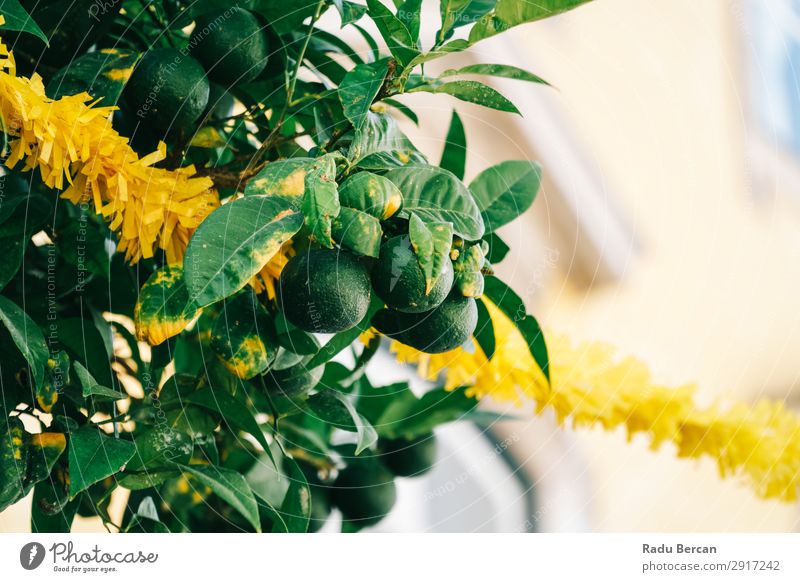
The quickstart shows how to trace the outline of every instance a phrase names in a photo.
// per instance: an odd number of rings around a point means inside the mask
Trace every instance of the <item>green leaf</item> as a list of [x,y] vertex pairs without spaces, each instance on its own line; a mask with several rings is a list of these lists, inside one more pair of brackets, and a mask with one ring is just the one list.
[[57,319],[57,337],[59,342],[74,360],[82,362],[99,384],[106,386],[114,386],[116,377],[112,369],[109,354],[106,350],[106,345],[102,334],[95,323],[78,317]]
[[160,469],[156,470],[149,470],[139,473],[124,473],[117,481],[118,486],[134,491],[139,490],[152,488],[162,484],[166,481],[180,475],[179,471],[172,469]]
[[521,68],[509,65],[497,64],[473,64],[457,69],[449,69],[439,75],[439,79],[453,76],[457,76],[470,74],[477,75],[483,75],[542,84],[549,85],[549,83],[540,77]]
[[49,351],[41,330],[27,314],[15,304],[7,298],[0,296],[0,321],[7,329],[17,347],[28,362],[34,383],[37,389],[45,387],[46,377],[45,373],[49,358]]
[[307,480],[303,472],[293,459],[286,457],[283,463],[284,472],[290,483],[280,509],[288,533],[307,533],[311,509],[311,495]]
[[417,92],[442,93],[450,95],[458,99],[497,110],[519,114],[521,114],[514,104],[495,89],[478,81],[464,80],[456,80],[442,83],[436,82],[417,86],[407,92]]
[[49,42],[47,37],[43,32],[38,25],[22,6],[18,0],[3,0],[0,3],[0,12],[6,21],[0,28],[13,31],[19,31],[29,33],[39,38],[49,46]]
[[122,470],[126,463],[132,459],[136,451],[136,447],[132,442],[108,436],[96,427],[85,426],[70,434],[69,442],[69,492],[71,500],[91,485],[117,473]]
[[407,0],[398,4],[397,17],[406,27],[414,41],[416,47],[418,44],[420,34],[421,16],[422,0]]
[[197,305],[191,298],[185,282],[183,268],[179,265],[167,265],[153,272],[141,289],[134,311],[134,319],[137,339],[147,342],[151,345],[158,345],[183,331],[190,322],[199,314],[200,310]]
[[535,2],[522,0],[497,0],[494,9],[480,20],[470,31],[469,42],[473,43],[505,31],[515,26],[528,22],[550,17],[572,9],[586,3],[591,0],[536,0]]
[[333,0],[333,2],[340,14],[341,18],[341,26],[342,28],[359,20],[367,12],[367,8],[365,6],[346,0]]
[[258,506],[250,486],[242,475],[235,471],[212,465],[181,465],[180,469],[186,474],[194,476],[201,483],[207,486],[217,495],[245,518],[259,534],[261,529]]
[[412,395],[397,399],[388,406],[376,424],[382,437],[412,439],[431,432],[435,426],[459,420],[469,420],[474,413],[477,403],[476,399],[467,396],[465,387],[450,391],[441,388],[437,388],[426,393],[418,399]]
[[540,186],[542,173],[539,163],[528,161],[506,161],[485,170],[472,181],[469,188],[480,209],[487,235],[521,215],[532,205]]
[[368,12],[382,36],[391,53],[401,65],[405,65],[413,59],[420,52],[415,48],[416,42],[406,25],[378,0],[367,0]]
[[410,241],[426,279],[426,293],[430,293],[442,273],[442,265],[450,259],[449,255],[453,240],[453,225],[449,222],[424,222],[416,213],[410,213],[409,230]]
[[378,435],[375,429],[367,419],[360,415],[348,396],[334,389],[326,389],[308,398],[308,404],[311,409],[319,418],[332,425],[343,430],[357,433],[357,442],[355,454],[357,455],[377,442]]
[[263,196],[249,196],[226,204],[215,211],[203,221],[190,241],[184,259],[184,277],[192,299],[201,307],[214,303],[231,295],[246,285],[302,226],[303,217],[290,203],[283,199]]
[[386,173],[386,177],[396,184],[404,196],[404,211],[417,214],[424,221],[433,223],[448,222],[453,223],[453,233],[467,240],[477,240],[483,235],[484,227],[479,209],[468,190],[458,178],[449,171],[434,166],[410,165],[405,167],[394,169]]
[[13,235],[5,237],[0,237],[0,248],[4,249],[0,257],[0,290],[2,290],[17,274],[22,264],[23,256],[29,240],[29,237],[23,233],[22,235]]
[[224,425],[229,425],[228,428],[247,433],[253,436],[264,449],[267,454],[274,463],[268,441],[253,414],[247,406],[230,394],[222,390],[214,390],[207,388],[188,395],[184,400],[207,409],[220,415]]
[[313,158],[300,157],[283,160],[279,160],[269,163],[253,178],[247,184],[244,191],[245,196],[256,195],[274,196],[286,198],[299,206],[300,201],[305,191],[305,176],[313,167],[315,162]]
[[154,502],[151,496],[146,496],[140,503],[136,511],[131,517],[126,528],[124,530],[125,533],[169,533],[169,529],[160,519]]
[[82,394],[83,398],[94,397],[105,400],[118,400],[127,398],[127,394],[99,385],[86,368],[81,363],[76,361],[73,366],[82,387]]
[[493,323],[487,308],[483,301],[476,301],[476,306],[478,310],[478,322],[473,335],[488,361],[492,359],[495,352],[496,343]]
[[416,125],[419,126],[419,118],[417,114],[409,107],[403,103],[394,99],[388,98],[383,100],[383,103],[392,107],[396,109],[410,120]]
[[452,118],[446,139],[444,148],[439,166],[451,172],[460,180],[464,180],[467,150],[466,149],[466,137],[464,127],[460,117],[455,109],[453,111]]
[[162,423],[138,433],[133,441],[136,448],[136,454],[128,462],[125,468],[125,474],[132,472],[159,470],[170,467],[173,462],[187,462],[194,451],[194,444],[192,438],[187,434],[166,426]]
[[535,361],[545,375],[550,382],[549,357],[544,335],[536,319],[531,315],[527,314],[524,303],[518,295],[497,277],[491,276],[485,278],[485,294],[514,324],[518,329],[528,345],[529,350]]
[[364,125],[355,132],[355,136],[350,146],[349,157],[353,166],[357,166],[363,169],[372,169],[379,170],[403,166],[410,163],[426,163],[425,157],[416,148],[409,139],[399,128],[396,121],[390,115],[371,112],[367,113]]
[[488,244],[488,250],[486,257],[489,262],[493,264],[498,264],[503,261],[510,250],[510,248],[496,233],[492,232],[484,236],[483,240]]
[[210,342],[211,348],[220,359],[229,372],[244,380],[249,380],[265,371],[274,361],[277,354],[277,338],[273,321],[252,290],[247,290],[225,301],[213,327]]
[[342,206],[359,210],[367,213],[381,220],[386,220],[395,214],[402,205],[403,198],[402,194],[395,184],[383,176],[367,172],[358,172],[345,180],[339,188],[339,199]]
[[343,247],[361,255],[378,258],[383,231],[379,219],[363,211],[347,207],[342,207],[337,217],[333,220],[331,233],[334,240]]
[[67,501],[66,493],[61,493],[61,483],[53,476],[37,483],[34,489],[31,510],[31,533],[69,533],[79,504],[79,500]]
[[440,9],[442,24],[437,36],[437,45],[451,37],[454,30],[456,28],[470,24],[476,21],[489,12],[496,5],[497,0],[440,0]]
[[332,220],[338,216],[340,209],[336,180],[336,157],[331,153],[316,160],[314,165],[305,178],[305,191],[301,206],[306,224],[315,240],[321,245],[328,248],[333,248],[332,229]]
[[362,320],[354,327],[345,331],[336,334],[303,366],[308,370],[312,370],[326,363],[343,350],[347,348],[358,338],[360,334],[370,328],[373,315],[384,306],[382,302],[373,294],[370,305],[366,314]]
[[94,99],[102,98],[100,106],[109,106],[116,105],[142,53],[113,48],[109,48],[98,51],[87,53],[72,61],[58,72],[49,82],[47,86],[47,95],[54,99],[86,92]]
[[346,74],[339,88],[338,92],[345,116],[349,119],[355,129],[360,129],[366,121],[367,114],[382,86],[388,71],[388,59],[382,59],[376,62],[357,65]]

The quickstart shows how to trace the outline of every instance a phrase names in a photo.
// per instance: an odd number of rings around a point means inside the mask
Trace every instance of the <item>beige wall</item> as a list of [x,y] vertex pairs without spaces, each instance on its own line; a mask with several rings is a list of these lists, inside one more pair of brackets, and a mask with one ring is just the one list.
[[[581,337],[608,339],[627,351],[646,358],[665,381],[699,381],[708,399],[720,396],[750,400],[766,395],[782,399],[793,391],[800,371],[800,334],[798,237],[800,223],[794,210],[755,204],[744,159],[746,132],[737,45],[740,22],[738,2],[682,0],[601,0],[556,20],[512,32],[522,58],[527,52],[538,64],[537,72],[559,87],[559,97],[615,191],[643,249],[620,283],[587,292],[567,282],[568,252],[539,298],[539,312],[550,327]],[[719,481],[713,463],[676,461],[669,450],[651,454],[642,442],[626,445],[622,434],[607,435],[597,432],[578,432],[577,442],[586,460],[592,493],[588,506],[595,527],[605,530],[790,530],[799,527],[797,506],[755,500],[739,483]],[[546,232],[547,207],[538,205],[539,233]]]

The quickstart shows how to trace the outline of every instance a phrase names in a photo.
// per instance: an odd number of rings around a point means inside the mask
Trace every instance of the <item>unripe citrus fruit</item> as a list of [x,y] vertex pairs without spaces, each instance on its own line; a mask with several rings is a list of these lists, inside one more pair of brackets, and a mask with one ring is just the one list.
[[396,502],[396,489],[393,474],[375,459],[365,459],[351,463],[340,473],[331,490],[331,499],[340,510],[345,518],[361,526],[373,525],[377,523],[387,515]]
[[429,471],[435,465],[437,446],[436,439],[432,432],[409,440],[405,439],[383,440],[379,443],[379,449],[382,453],[381,460],[395,475],[406,477],[419,476]]
[[386,309],[377,312],[372,322],[376,329],[391,338],[426,353],[443,353],[459,347],[470,338],[477,325],[478,315],[477,307],[473,298],[464,297],[453,291],[442,304],[429,312],[412,314]]
[[269,54],[267,36],[257,18],[249,10],[236,8],[204,14],[196,19],[194,32],[190,42],[192,53],[204,66],[212,80],[228,87],[236,83],[247,83],[260,74],[266,66]]
[[352,328],[363,319],[369,307],[371,290],[367,269],[356,256],[344,251],[318,249],[297,255],[290,260],[283,270],[279,280],[279,301],[287,319],[304,331],[320,333],[335,333]]
[[151,124],[166,128],[189,131],[205,109],[209,99],[209,82],[201,65],[193,58],[174,49],[163,48],[149,51],[144,56],[135,69],[125,90],[126,99],[138,116]]

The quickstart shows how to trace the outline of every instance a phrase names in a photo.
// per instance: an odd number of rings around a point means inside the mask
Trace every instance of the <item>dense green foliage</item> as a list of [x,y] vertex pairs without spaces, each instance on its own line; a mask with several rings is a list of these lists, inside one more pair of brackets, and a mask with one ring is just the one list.
[[[0,512],[33,490],[33,530],[68,531],[75,515],[98,516],[121,531],[317,531],[335,506],[341,511],[347,532],[379,522],[396,501],[394,478],[428,472],[435,460],[434,427],[457,419],[485,419],[463,388],[414,394],[406,384],[372,386],[364,368],[380,346],[380,335],[361,346],[357,338],[372,327],[416,349],[436,354],[474,341],[490,358],[495,346],[491,323],[479,298],[485,294],[518,325],[538,363],[547,371],[547,352],[538,325],[515,294],[491,274],[508,249],[495,231],[528,209],[539,187],[540,169],[532,162],[509,162],[483,171],[469,187],[463,183],[467,144],[460,118],[454,113],[440,165],[431,164],[399,128],[395,115],[418,117],[398,96],[416,92],[439,93],[511,113],[517,108],[476,74],[543,83],[536,75],[502,64],[477,65],[430,78],[422,66],[511,27],[571,9],[582,1],[441,0],[441,24],[433,39],[420,38],[422,1],[246,0],[233,7],[226,1],[139,0],[105,3],[64,0],[3,1],[3,41],[13,47],[21,74],[39,74],[51,98],[87,91],[105,104],[120,104],[112,122],[142,157],[166,141],[166,169],[190,165],[212,178],[223,203],[193,233],[182,264],[167,265],[162,253],[130,266],[115,249],[113,231],[89,206],[71,206],[43,187],[38,173],[5,172],[0,201],[0,388]],[[371,48],[357,52],[336,33],[317,26],[322,14],[336,10],[343,29],[356,31]],[[290,243],[292,256],[271,293],[253,281]],[[108,514],[110,495],[122,488],[131,491],[121,520]]]

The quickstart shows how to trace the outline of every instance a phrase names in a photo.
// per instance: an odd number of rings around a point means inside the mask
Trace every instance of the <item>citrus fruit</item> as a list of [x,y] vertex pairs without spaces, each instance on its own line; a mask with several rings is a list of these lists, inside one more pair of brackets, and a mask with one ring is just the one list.
[[463,297],[458,293],[451,293],[443,303],[433,310],[423,313],[405,313],[394,310],[384,309],[377,312],[372,322],[378,331],[391,338],[426,353],[441,353],[457,348],[469,339],[477,325],[478,313],[474,298]]
[[408,477],[419,476],[429,471],[435,465],[437,446],[436,439],[432,432],[409,440],[405,439],[383,440],[379,443],[379,449],[382,454],[381,461],[397,476]]
[[212,80],[228,87],[236,83],[245,83],[252,80],[262,72],[267,63],[269,53],[267,36],[257,18],[250,12],[244,9],[237,8],[207,13],[198,17],[195,22],[195,27],[190,43],[192,53],[204,66]]
[[147,120],[148,125],[153,124],[161,127],[187,131],[200,116],[207,106],[209,95],[209,82],[201,65],[193,58],[175,49],[163,48],[147,52],[136,67],[125,90],[126,100],[139,118]]
[[291,398],[295,398],[303,396],[307,394],[318,384],[322,377],[324,366],[319,366],[310,370],[305,364],[305,360],[290,367],[281,369],[271,369],[264,377],[266,387],[273,394]]
[[293,324],[307,332],[324,333],[335,333],[352,328],[363,319],[369,307],[371,290],[369,277],[366,267],[352,254],[344,251],[316,249],[297,255],[290,260],[282,271],[279,281],[279,300],[286,318]]
[[425,274],[412,247],[408,236],[402,235],[388,239],[381,247],[379,257],[372,273],[372,281],[375,292],[390,308],[407,313],[419,313],[431,310],[443,302],[451,290],[454,277],[453,267],[450,260],[443,261],[437,280],[430,292],[426,294],[426,283]]
[[331,490],[331,500],[339,508],[346,519],[362,526],[374,525],[389,513],[396,501],[396,489],[392,473],[376,459],[366,458],[350,463],[338,476]]

